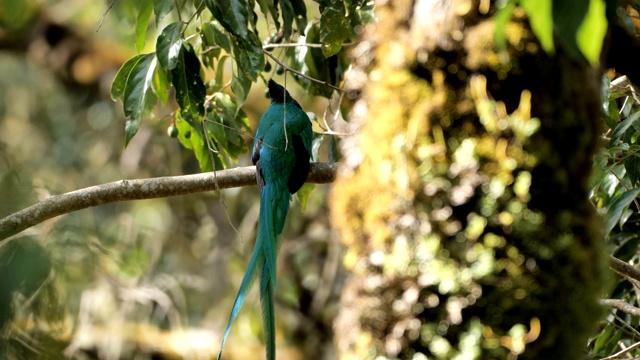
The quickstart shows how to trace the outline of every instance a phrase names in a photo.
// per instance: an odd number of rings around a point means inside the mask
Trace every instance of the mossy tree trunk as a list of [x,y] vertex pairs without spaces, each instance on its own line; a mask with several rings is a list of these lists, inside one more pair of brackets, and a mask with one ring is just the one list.
[[588,180],[600,125],[599,108],[601,73],[597,69],[575,62],[560,50],[551,56],[542,51],[521,11],[517,10],[506,27],[507,49],[502,53],[495,51],[493,9],[484,1],[394,0],[377,4],[378,25],[365,29],[362,41],[352,52],[357,64],[349,80],[358,99],[351,113],[351,132],[358,134],[343,141],[344,162],[331,196],[332,218],[346,248],[344,264],[353,273],[343,292],[341,311],[335,323],[335,340],[342,359],[366,359],[382,355],[392,358],[413,358],[418,352],[434,359],[470,358],[577,359],[604,310],[597,304],[598,294],[606,287],[600,223],[588,201]]

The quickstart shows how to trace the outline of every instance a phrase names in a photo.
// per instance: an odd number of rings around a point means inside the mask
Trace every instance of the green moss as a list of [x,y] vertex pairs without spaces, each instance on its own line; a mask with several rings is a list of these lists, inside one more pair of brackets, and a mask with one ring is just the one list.
[[[410,358],[419,353],[435,359],[578,358],[602,312],[596,298],[604,286],[602,236],[588,201],[586,184],[596,138],[598,95],[597,76],[561,57],[550,59],[530,46],[510,46],[506,64],[487,38],[490,21],[471,10],[464,16],[466,34],[474,34],[476,41],[464,41],[447,49],[429,41],[435,36],[425,35],[422,45],[406,35],[412,31],[401,26],[409,23],[400,3],[380,7],[375,63],[370,64],[370,77],[361,100],[367,110],[358,139],[363,158],[350,174],[337,180],[331,199],[334,222],[347,248],[344,264],[356,275],[345,290],[343,309],[336,326],[336,341],[343,358]],[[516,44],[535,42],[522,19],[517,17],[512,25],[521,30]],[[426,48],[429,56],[415,56],[409,49]],[[390,54],[389,41],[399,42],[392,49],[405,49]]]

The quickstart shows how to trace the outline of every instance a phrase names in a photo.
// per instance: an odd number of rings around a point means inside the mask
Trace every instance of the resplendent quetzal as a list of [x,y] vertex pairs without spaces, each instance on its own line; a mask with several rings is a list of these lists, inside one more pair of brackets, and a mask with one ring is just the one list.
[[275,359],[275,329],[274,292],[277,284],[276,259],[282,239],[281,235],[289,206],[290,195],[298,191],[307,179],[312,143],[312,128],[309,118],[295,99],[280,85],[270,79],[268,86],[271,99],[270,106],[260,119],[255,138],[251,158],[256,167],[256,179],[262,190],[256,242],[244,277],[231,312],[218,357],[219,360],[231,327],[254,281],[259,277],[260,281],[260,296],[267,354],[267,359],[271,360]]

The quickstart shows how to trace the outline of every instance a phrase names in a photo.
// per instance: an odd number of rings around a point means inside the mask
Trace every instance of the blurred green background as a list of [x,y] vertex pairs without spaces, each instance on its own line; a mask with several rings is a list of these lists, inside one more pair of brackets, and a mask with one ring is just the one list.
[[[48,221],[0,243],[0,357],[10,359],[152,359],[213,359],[252,248],[258,212],[258,187],[231,189],[221,193],[207,193],[171,198],[111,204],[72,213]],[[110,84],[121,64],[135,54],[134,31],[137,1],[65,1],[1,0],[0,5],[0,218],[53,195],[117,180],[196,173],[200,171],[193,153],[165,134],[175,105],[155,109],[154,119],[145,118],[128,148],[124,148],[124,120],[121,103],[114,103],[109,96]],[[340,248],[328,224],[325,197],[328,186],[317,186],[303,214],[295,200],[290,211],[288,230],[279,259],[280,281],[277,296],[279,359],[332,358],[331,323],[336,311],[336,303],[344,276],[339,261]],[[234,326],[226,351],[227,359],[263,357],[260,311],[255,290]],[[253,127],[268,104],[261,84],[255,85],[244,107]],[[294,95],[306,110],[321,113],[326,103],[313,103],[314,99],[294,91]],[[152,52],[158,29],[149,28],[146,47]],[[238,165],[249,165],[249,156],[243,156]],[[252,138],[244,136],[250,147]]]

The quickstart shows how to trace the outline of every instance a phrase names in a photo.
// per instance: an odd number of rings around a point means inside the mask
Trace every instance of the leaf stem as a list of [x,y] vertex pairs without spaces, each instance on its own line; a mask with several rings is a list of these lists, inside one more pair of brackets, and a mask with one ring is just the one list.
[[[279,48],[303,47],[316,48],[321,48],[325,45],[321,44],[313,43],[291,43],[277,44],[271,43],[263,46],[264,51],[265,50]],[[351,46],[357,44],[355,43],[343,43],[343,46]]]
[[279,59],[270,52],[263,49],[263,53],[272,59],[283,68],[288,71],[292,72],[308,80],[324,85],[333,89],[340,92],[346,92],[340,88],[323,81],[313,78],[286,65]]
[[[204,0],[202,0],[198,6],[195,11],[191,16],[186,23],[185,30],[191,22],[200,12],[204,4]],[[184,33],[183,31],[183,35],[184,37]],[[179,10],[178,11],[179,13]]]
[[112,0],[111,2],[105,11],[97,28],[96,29],[96,33],[99,31],[102,26],[105,19],[108,13],[112,8],[115,2],[115,0]]

